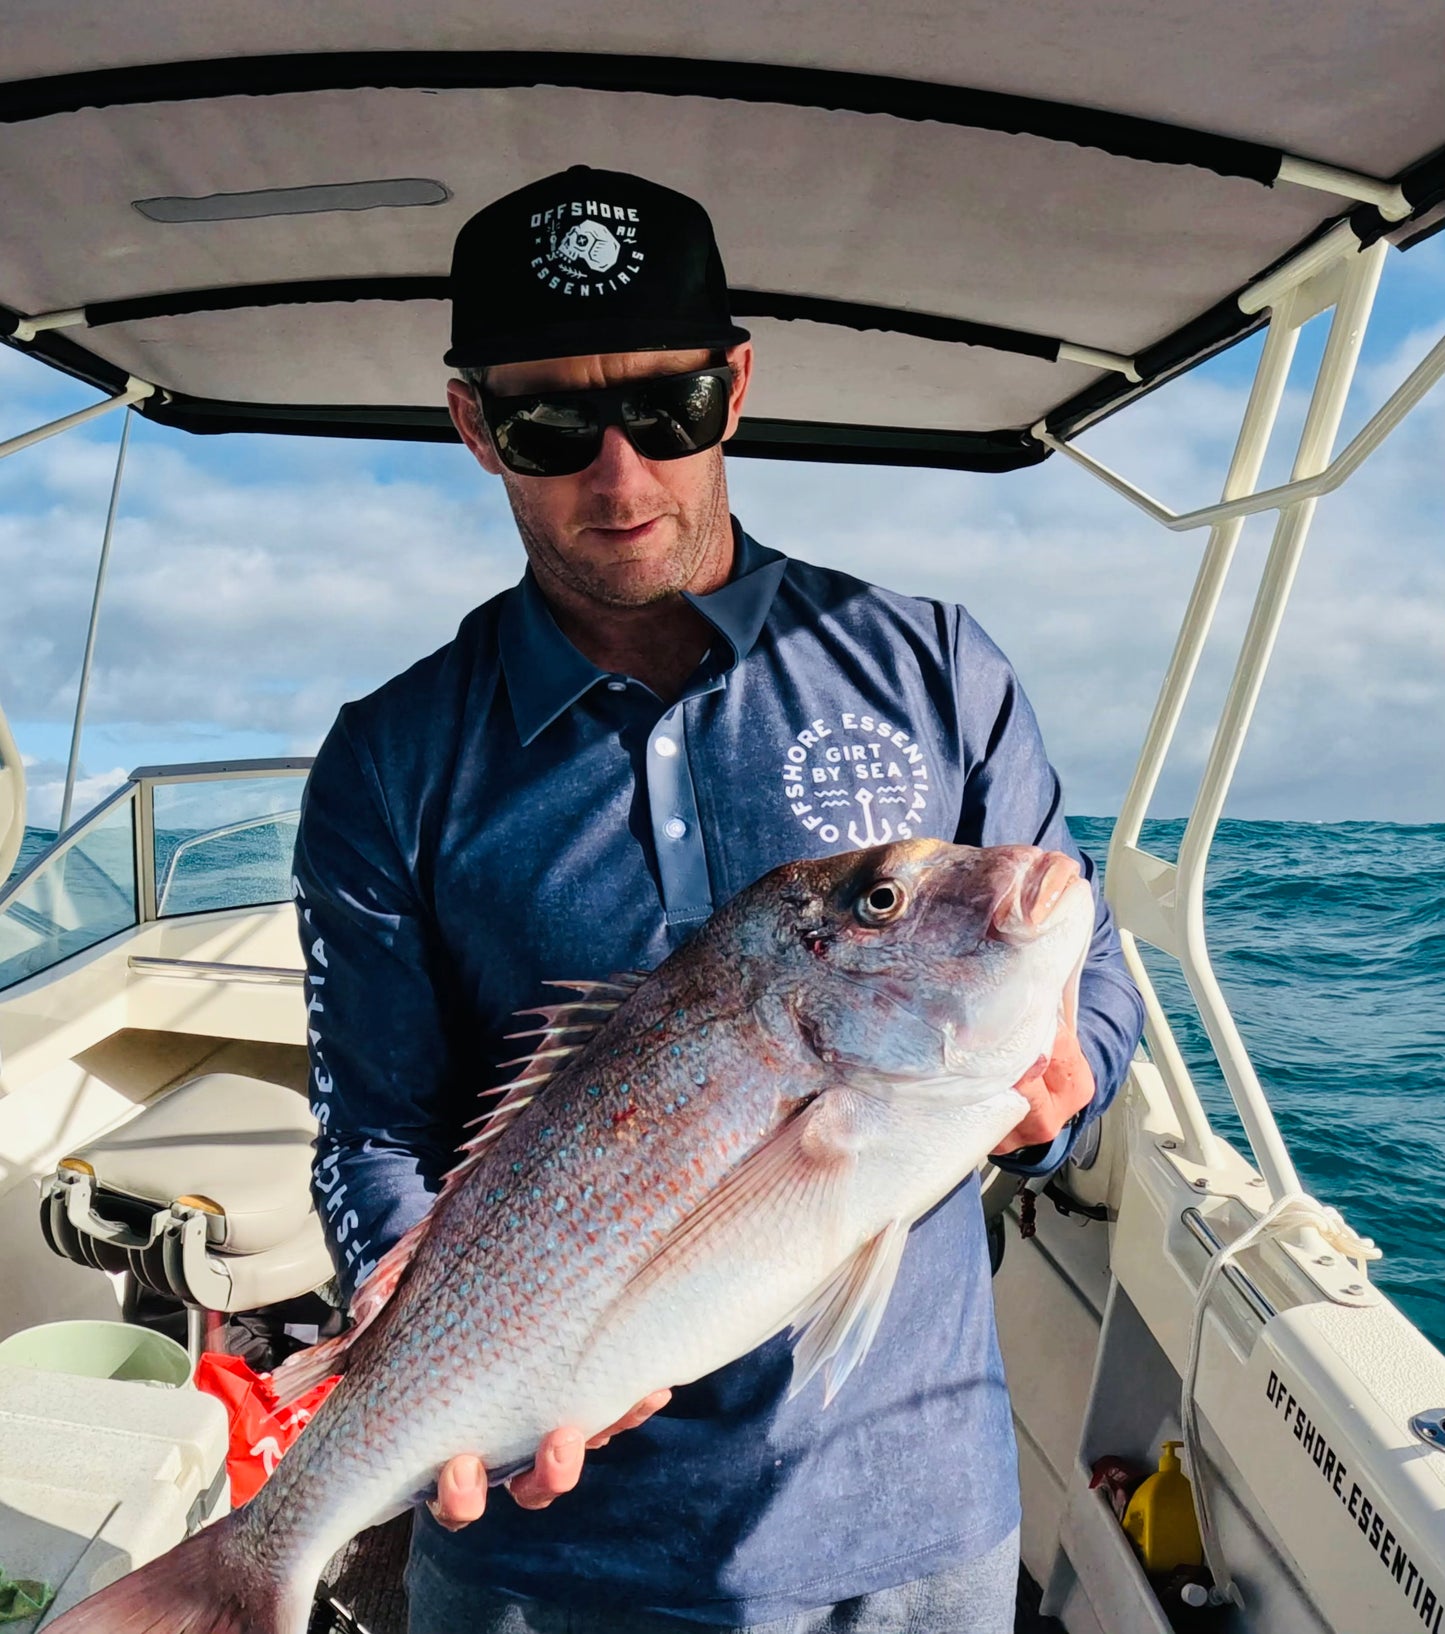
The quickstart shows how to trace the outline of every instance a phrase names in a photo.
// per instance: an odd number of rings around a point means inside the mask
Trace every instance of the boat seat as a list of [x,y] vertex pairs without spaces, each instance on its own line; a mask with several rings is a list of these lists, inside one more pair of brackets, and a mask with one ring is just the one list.
[[316,1123],[303,1096],[279,1084],[234,1074],[216,1073],[195,1078],[165,1095],[129,1123],[66,1156],[42,1187],[41,1226],[49,1246],[62,1257],[109,1272],[130,1273],[139,1285],[199,1310],[221,1313],[253,1310],[311,1292],[332,1278],[333,1269],[310,1193],[309,1176]]

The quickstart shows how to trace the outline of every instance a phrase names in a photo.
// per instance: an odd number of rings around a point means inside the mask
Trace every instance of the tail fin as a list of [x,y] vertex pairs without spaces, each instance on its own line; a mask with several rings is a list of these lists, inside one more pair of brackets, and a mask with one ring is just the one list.
[[239,1511],[221,1520],[81,1602],[47,1625],[44,1634],[305,1634],[310,1609],[309,1585],[268,1581],[258,1567],[248,1562],[236,1536]]

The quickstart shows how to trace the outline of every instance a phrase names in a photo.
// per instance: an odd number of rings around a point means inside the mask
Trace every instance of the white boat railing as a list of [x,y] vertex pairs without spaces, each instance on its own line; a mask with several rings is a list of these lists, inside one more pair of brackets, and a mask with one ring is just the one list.
[[[1318,499],[1350,477],[1445,371],[1445,340],[1437,344],[1333,464],[1331,456],[1388,246],[1382,241],[1363,249],[1344,234],[1334,254],[1302,261],[1294,281],[1276,279],[1269,292],[1270,322],[1219,504],[1181,515],[1169,510],[1098,461],[1036,427],[1034,433],[1172,531],[1206,527],[1211,530],[1133,778],[1113,832],[1106,869],[1107,888],[1128,964],[1145,998],[1147,1043],[1180,1122],[1182,1159],[1204,1167],[1216,1161],[1216,1138],[1137,944],[1143,940],[1179,961],[1262,1175],[1273,1198],[1302,1189],[1290,1156],[1214,971],[1205,932],[1204,885],[1209,852],[1262,686]],[[1175,864],[1142,849],[1139,836],[1210,632],[1246,516],[1271,509],[1279,514],[1205,768]],[[1310,318],[1332,308],[1333,314],[1288,483],[1258,492],[1255,488],[1279,411],[1299,331]]]

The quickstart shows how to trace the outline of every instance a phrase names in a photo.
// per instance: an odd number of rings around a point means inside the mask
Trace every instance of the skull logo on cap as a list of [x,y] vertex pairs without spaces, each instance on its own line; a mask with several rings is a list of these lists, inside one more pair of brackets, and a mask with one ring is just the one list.
[[606,226],[590,218],[570,227],[558,246],[557,253],[567,260],[583,263],[595,273],[605,273],[615,265],[621,253],[621,246],[618,240]]

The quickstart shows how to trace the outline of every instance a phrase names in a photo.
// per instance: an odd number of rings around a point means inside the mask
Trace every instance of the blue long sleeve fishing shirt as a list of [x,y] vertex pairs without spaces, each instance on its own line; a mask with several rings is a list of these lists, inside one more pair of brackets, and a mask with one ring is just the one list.
[[[558,998],[542,983],[655,966],[740,888],[789,859],[922,835],[974,844],[1035,843],[1077,854],[1033,713],[1008,662],[961,607],[891,593],[761,547],[735,526],[736,558],[728,584],[692,601],[716,637],[681,698],[668,705],[635,678],[600,671],[562,635],[531,575],[467,616],[452,642],[339,715],[308,780],[295,858],[318,1135],[313,1189],[347,1295],[428,1207],[484,1089],[506,1078],[517,1011]],[[665,1411],[588,1457],[580,1488],[543,1512],[524,1512],[497,1494],[480,1522],[451,1535],[420,1510],[414,1546],[464,1582],[571,1605],[659,1610],[707,1625],[766,1621],[910,1580],[981,1556],[1019,1523],[1015,1446],[995,1329],[978,1183],[971,1178],[915,1226],[873,1351],[824,1413],[820,1379],[789,1401],[790,1348],[783,1337],[676,1393]],[[1080,994],[1079,1036],[1098,1088],[1092,1107],[1034,1166],[1046,1171],[1117,1091],[1140,1033],[1143,1012],[1102,899]]]

